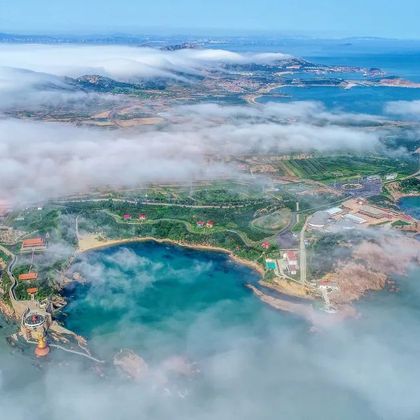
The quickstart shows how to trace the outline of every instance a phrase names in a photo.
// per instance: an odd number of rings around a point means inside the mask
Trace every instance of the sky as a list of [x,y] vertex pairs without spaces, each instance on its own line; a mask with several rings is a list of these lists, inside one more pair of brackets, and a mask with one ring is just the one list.
[[380,37],[420,39],[420,27],[417,22],[420,11],[420,2],[416,0],[385,1],[381,0],[179,0],[156,0],[152,1],[132,0],[61,0],[57,1],[45,0],[0,0],[0,32],[32,33],[107,33],[115,31],[140,34],[152,31],[181,34],[221,32],[225,34],[261,31],[319,36],[376,36]]

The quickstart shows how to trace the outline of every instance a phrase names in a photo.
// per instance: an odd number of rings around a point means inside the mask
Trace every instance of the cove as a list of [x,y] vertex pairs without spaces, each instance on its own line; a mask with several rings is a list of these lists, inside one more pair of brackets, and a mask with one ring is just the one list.
[[267,332],[268,327],[274,320],[277,325],[303,322],[287,315],[273,311],[263,304],[244,286],[248,283],[256,283],[259,279],[259,274],[249,268],[233,262],[228,255],[217,252],[197,250],[152,242],[143,242],[116,246],[82,254],[72,267],[72,271],[80,273],[85,280],[86,284],[74,284],[63,291],[70,304],[65,309],[65,322],[67,327],[88,339],[91,347],[104,357],[109,357],[121,348],[131,348],[149,361],[158,360],[176,354],[185,354],[194,358],[201,358],[232,344],[223,338],[230,335],[242,339],[246,337],[260,336]]

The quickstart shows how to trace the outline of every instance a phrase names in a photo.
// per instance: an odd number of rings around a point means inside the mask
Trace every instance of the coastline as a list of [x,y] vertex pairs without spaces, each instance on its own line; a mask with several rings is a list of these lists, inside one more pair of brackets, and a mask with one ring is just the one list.
[[90,237],[88,238],[82,238],[82,247],[79,242],[79,246],[76,252],[76,255],[92,251],[115,246],[132,243],[149,242],[147,241],[165,244],[174,245],[197,250],[216,252],[221,252],[229,255],[232,260],[237,263],[248,267],[257,272],[262,278],[264,275],[264,267],[260,264],[237,256],[233,251],[220,247],[201,244],[196,244],[179,241],[168,239],[164,239],[152,237],[137,237],[122,239],[113,239],[101,241],[95,238]]
[[[153,242],[161,244],[167,244],[196,250],[225,253],[230,259],[237,264],[245,266],[255,271],[259,276],[258,285],[293,298],[299,298],[308,303],[309,305],[314,302],[315,296],[309,292],[309,290],[301,287],[297,284],[286,282],[282,284],[278,281],[280,278],[275,279],[272,283],[264,280],[265,271],[262,265],[254,261],[247,260],[236,255],[233,251],[223,248],[215,246],[182,242],[169,239],[164,239],[152,237],[136,237],[123,239],[101,240],[94,235],[81,236],[81,244],[75,254],[78,255],[88,252],[131,243],[149,242]],[[286,301],[282,304],[283,300],[279,297],[276,298],[260,290],[249,284],[245,286],[251,289],[256,297],[263,303],[270,302],[272,307],[281,311],[292,312],[298,315],[303,315],[301,309],[304,305],[303,303],[296,305],[291,305]]]
[[274,86],[270,86],[266,87],[262,90],[251,94],[246,95],[242,98],[250,105],[258,105],[258,99],[264,96],[270,94],[272,91],[288,86],[283,83],[280,84],[275,84]]
[[12,307],[11,307],[1,300],[0,301],[0,313],[8,320],[14,322],[18,322],[18,320],[16,316],[16,314]]

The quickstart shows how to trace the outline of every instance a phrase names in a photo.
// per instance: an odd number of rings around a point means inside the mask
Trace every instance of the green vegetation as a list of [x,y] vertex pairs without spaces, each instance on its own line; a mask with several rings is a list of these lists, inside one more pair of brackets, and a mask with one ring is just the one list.
[[399,182],[400,191],[405,194],[420,194],[420,180],[417,178],[408,178],[410,179],[403,180]]
[[11,306],[11,303],[9,293],[10,288],[12,284],[12,282],[9,276],[6,271],[7,270],[3,270],[1,277],[1,284],[2,288],[4,291],[4,293],[2,297],[3,302],[7,304],[9,306]]
[[292,227],[291,231],[294,233],[300,233],[303,228],[303,227],[305,223],[306,217],[303,213],[302,215],[301,213],[299,222],[298,222]]
[[412,223],[409,223],[405,221],[402,220],[398,220],[392,223],[393,228],[394,227],[401,227],[410,225]]
[[15,215],[17,219],[14,223],[14,227],[17,229],[29,232],[35,232],[40,234],[44,234],[51,231],[59,228],[59,211],[55,209],[45,209],[41,210],[26,210],[20,213]]
[[10,258],[10,256],[9,255],[5,253],[0,249],[0,260],[2,260],[6,265],[9,262]]
[[[150,231],[152,225],[153,229],[158,232],[162,230],[166,223],[178,225],[185,225],[183,229],[199,236],[224,231],[241,231],[251,242],[260,241],[267,237],[267,233],[253,227],[250,221],[254,219],[256,212],[271,203],[267,202],[240,207],[222,208],[198,208],[175,206],[144,205],[121,202],[102,202],[100,203],[75,203],[70,206],[72,211],[76,211],[90,221],[100,220],[100,224],[96,223],[99,229],[108,223],[99,212],[114,216],[115,221],[124,223],[122,218],[123,214],[130,214],[133,218],[126,222],[126,226],[113,226],[110,232],[106,232],[108,236],[113,237],[121,235],[120,230],[127,231]],[[214,229],[198,228],[196,222],[210,220],[215,222]],[[147,214],[148,222],[140,222],[137,216],[142,213]],[[80,227],[89,230],[89,223],[83,223]]]
[[[34,287],[38,288],[37,299],[41,300],[53,294],[54,290],[51,284],[54,278],[51,274],[54,273],[55,267],[61,262],[55,262],[51,267],[46,265],[45,266],[33,265],[26,262],[26,257],[23,257],[25,261],[14,269],[13,274],[17,281],[17,285],[15,289],[15,293],[18,300],[26,300],[30,297],[27,292],[27,289]],[[18,279],[20,274],[26,273],[31,271],[38,272],[38,279],[31,281],[19,281]]]
[[395,210],[398,210],[398,208],[394,203],[390,197],[389,194],[384,192],[382,195],[378,195],[374,196],[368,198],[368,202],[371,204],[381,207],[387,208]]
[[405,159],[392,158],[381,156],[339,155],[341,156],[320,157],[316,157],[308,159],[293,159],[284,162],[289,169],[298,177],[311,179],[324,182],[331,182],[337,180],[345,180],[362,176],[379,175],[383,176],[389,173],[396,172],[402,175],[408,175],[416,171],[418,165],[416,159],[409,157]]

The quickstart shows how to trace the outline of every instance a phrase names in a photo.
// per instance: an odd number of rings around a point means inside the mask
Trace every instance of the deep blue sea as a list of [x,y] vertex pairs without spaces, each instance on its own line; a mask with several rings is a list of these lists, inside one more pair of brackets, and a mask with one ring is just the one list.
[[[415,43],[406,46],[396,42],[391,47],[372,41],[371,45],[365,46],[357,42],[344,45],[340,43],[329,43],[309,45],[304,43],[298,44],[285,43],[273,42],[272,46],[278,51],[288,53],[305,59],[310,62],[318,64],[352,66],[371,68],[380,68],[389,76],[398,76],[416,82],[420,82],[420,43]],[[320,87],[310,88],[288,87],[273,91],[273,95],[267,95],[259,99],[259,103],[291,101],[317,101],[323,103],[329,110],[364,113],[384,116],[388,115],[386,108],[387,102],[398,101],[407,101],[420,100],[420,89],[403,88],[393,87],[354,88],[346,90],[338,87]],[[346,78],[353,80],[361,78],[360,74],[332,74],[331,77]],[[302,79],[313,78],[321,78],[329,76],[304,75]],[[278,92],[288,96],[284,98],[275,96]],[[405,119],[404,115],[398,115],[398,119]]]
[[[338,87],[285,87],[274,90],[271,95],[266,95],[258,99],[258,103],[301,101],[314,101],[322,103],[329,110],[385,116],[387,103],[394,101],[403,101],[420,100],[420,89],[397,88],[391,87],[355,87],[351,89],[345,89]],[[286,97],[275,96],[278,92]],[[399,115],[398,119],[405,117]]]

